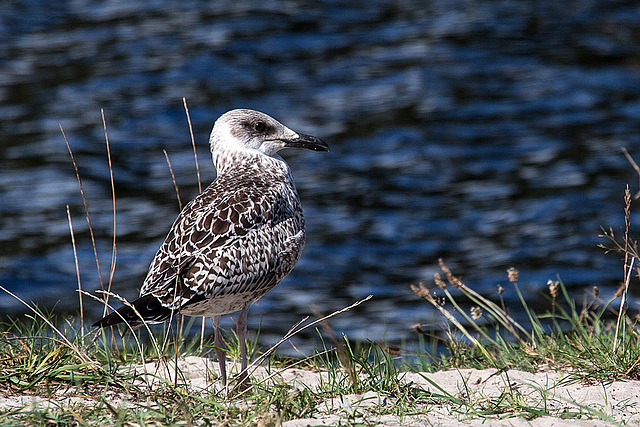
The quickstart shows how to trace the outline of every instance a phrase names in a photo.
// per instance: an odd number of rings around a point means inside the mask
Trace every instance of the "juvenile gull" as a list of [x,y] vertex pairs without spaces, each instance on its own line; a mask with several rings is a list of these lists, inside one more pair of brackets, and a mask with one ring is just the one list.
[[143,320],[155,323],[165,321],[175,314],[212,317],[215,331],[214,341],[223,384],[227,384],[225,358],[220,329],[220,315],[241,310],[236,326],[241,348],[241,366],[240,383],[246,379],[247,356],[246,351],[247,313],[250,306],[291,272],[299,258],[305,242],[305,224],[300,202],[288,164],[276,153],[281,149],[289,147],[304,148],[317,151],[329,151],[328,144],[316,137],[294,132],[266,114],[246,109],[228,111],[215,122],[209,141],[217,177],[204,191],[184,207],[178,216],[152,262],[137,299],[128,306],[124,306],[97,321],[93,326],[103,327],[126,321],[133,327],[141,326]]

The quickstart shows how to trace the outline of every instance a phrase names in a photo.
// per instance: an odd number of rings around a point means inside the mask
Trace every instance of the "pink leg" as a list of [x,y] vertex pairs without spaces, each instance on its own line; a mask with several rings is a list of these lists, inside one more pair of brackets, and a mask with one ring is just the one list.
[[245,303],[240,314],[236,323],[236,330],[239,341],[241,353],[241,371],[239,377],[239,385],[246,384],[246,382],[248,377],[247,372],[247,347],[246,343],[247,331],[247,319],[250,303]]
[[223,386],[226,387],[227,386],[226,365],[226,354],[222,340],[220,325],[220,314],[212,318],[214,329],[214,343],[215,351],[217,356],[220,369],[220,374],[222,381]]

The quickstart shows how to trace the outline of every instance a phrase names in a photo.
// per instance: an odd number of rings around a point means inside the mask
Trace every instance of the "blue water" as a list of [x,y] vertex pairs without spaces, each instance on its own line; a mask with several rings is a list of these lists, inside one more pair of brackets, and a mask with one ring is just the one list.
[[[25,299],[61,313],[78,312],[76,272],[65,205],[70,205],[83,289],[94,292],[100,285],[78,185],[59,125],[63,127],[74,152],[82,176],[104,280],[108,282],[113,228],[110,177],[100,111],[104,110],[112,158],[117,208],[117,259],[112,290],[134,299],[153,256],[179,209],[163,148],[168,152],[184,203],[199,192],[183,98],[188,102],[204,185],[216,177],[206,145],[214,119],[230,108],[242,107],[263,110],[293,129],[319,136],[331,145],[331,153],[284,152],[296,178],[308,223],[308,243],[295,271],[251,310],[250,327],[262,326],[261,342],[273,342],[302,317],[311,313],[309,303],[328,313],[373,293],[372,301],[333,319],[334,327],[355,339],[414,341],[413,323],[442,323],[435,312],[409,290],[409,283],[431,282],[441,256],[468,284],[489,297],[497,297],[497,284],[503,284],[508,304],[517,301],[504,272],[510,266],[520,269],[521,285],[531,306],[544,310],[546,281],[560,276],[580,304],[594,285],[606,300],[622,280],[622,257],[599,249],[601,226],[622,234],[624,187],[638,191],[638,177],[620,151],[623,146],[640,161],[640,7],[636,2],[468,1],[440,2],[179,2],[44,2],[28,0],[0,5],[0,284]],[[26,309],[9,295],[0,294],[0,308],[7,314],[20,314]],[[101,305],[85,298],[86,316],[93,319],[101,315]],[[630,308],[638,309],[638,283],[633,279]],[[297,345],[313,345],[317,337],[308,333]],[[515,317],[521,316],[516,304],[510,304]],[[632,238],[638,216],[632,213]]]

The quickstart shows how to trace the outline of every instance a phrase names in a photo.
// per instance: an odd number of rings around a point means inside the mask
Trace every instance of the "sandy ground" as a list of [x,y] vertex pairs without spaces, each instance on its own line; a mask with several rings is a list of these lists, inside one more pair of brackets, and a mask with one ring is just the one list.
[[[353,423],[379,424],[389,426],[476,426],[485,425],[524,426],[595,426],[625,424],[640,425],[640,381],[618,381],[607,384],[570,383],[567,374],[555,372],[542,372],[534,374],[515,370],[508,371],[460,369],[430,373],[402,373],[400,380],[413,386],[441,395],[447,393],[466,402],[473,402],[473,409],[441,400],[426,403],[426,415],[396,414],[396,397],[369,392],[364,394],[352,394],[326,400],[316,407],[312,418],[287,421],[282,426],[296,427]],[[220,386],[211,380],[217,373],[217,364],[208,359],[189,357],[179,362],[180,380],[194,391],[209,391]],[[268,372],[259,366],[253,373],[254,380],[279,381],[291,384],[295,389],[316,388],[327,378],[326,373],[294,369],[290,369]],[[553,416],[544,416],[528,420],[506,413],[500,417],[494,416],[483,417],[473,411],[490,408],[494,405],[506,406],[508,401],[515,397],[523,405],[546,409]],[[5,397],[0,395],[0,408],[16,408],[31,405],[56,407],[69,404],[96,403],[83,398],[59,396],[62,399],[47,399],[31,396],[17,396]],[[157,382],[161,377],[172,378],[175,372],[172,366],[151,364],[135,367],[137,371],[151,373]],[[591,419],[594,413],[602,414],[596,419]],[[234,371],[235,367],[229,364],[228,369]],[[576,419],[575,414],[584,414]],[[378,415],[384,413],[392,415]]]

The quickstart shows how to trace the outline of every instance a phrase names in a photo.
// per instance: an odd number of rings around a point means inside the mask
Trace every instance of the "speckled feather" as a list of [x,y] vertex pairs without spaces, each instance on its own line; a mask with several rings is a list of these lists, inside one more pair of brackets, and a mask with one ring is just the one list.
[[[233,162],[237,166],[218,178],[206,189],[186,206],[175,221],[152,263],[141,290],[141,296],[152,294],[160,300],[162,306],[185,314],[210,316],[239,310],[245,302],[256,300],[282,280],[294,267],[304,246],[304,220],[299,199],[290,174],[282,160],[245,157]],[[273,163],[266,169],[264,162]]]

